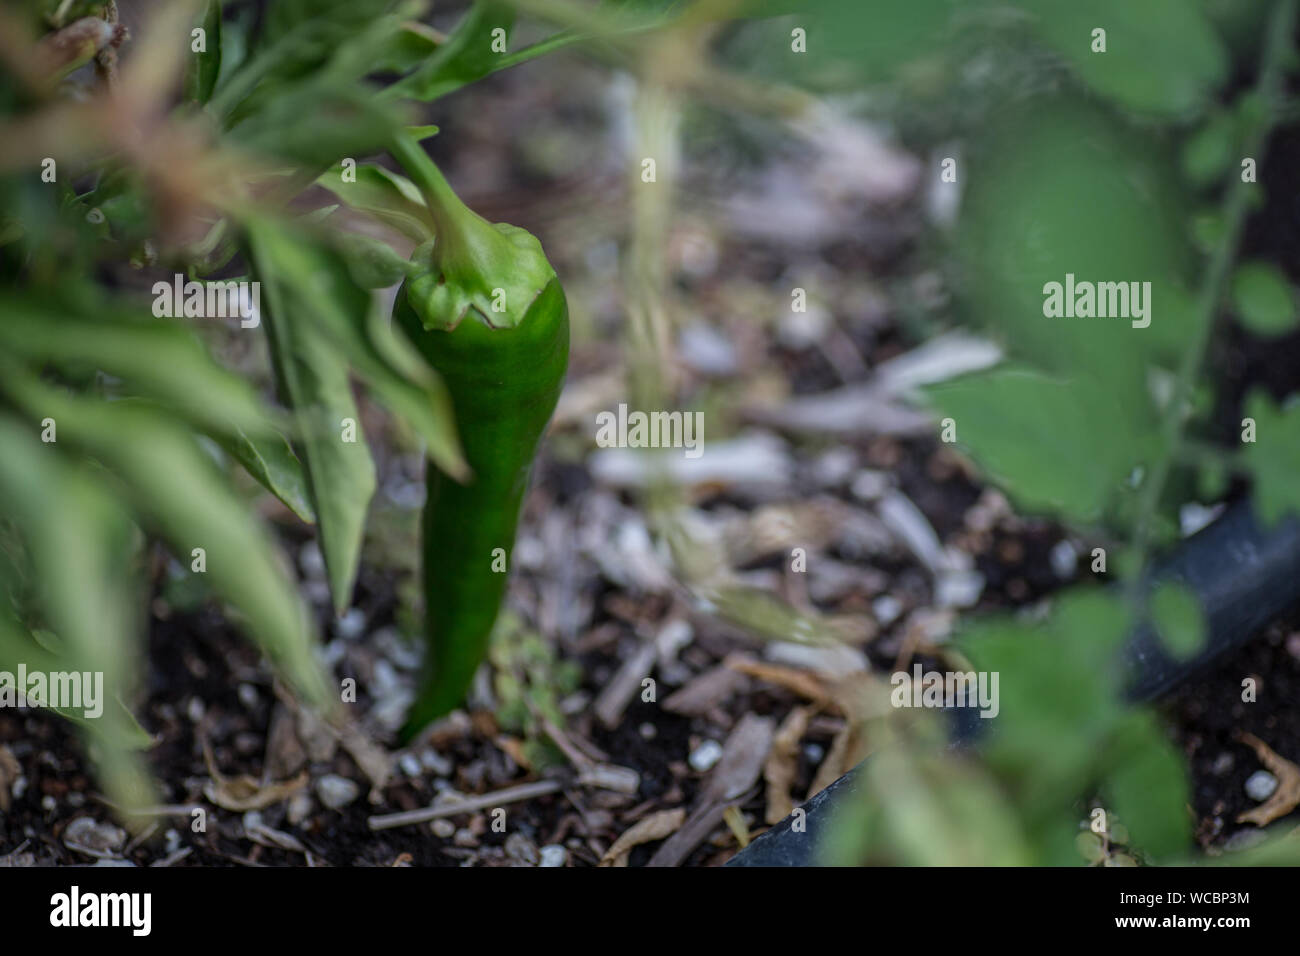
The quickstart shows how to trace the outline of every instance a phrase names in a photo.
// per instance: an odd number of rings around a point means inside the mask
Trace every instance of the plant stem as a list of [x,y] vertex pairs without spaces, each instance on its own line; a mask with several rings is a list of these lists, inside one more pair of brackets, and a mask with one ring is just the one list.
[[[1168,478],[1172,462],[1179,452],[1185,424],[1184,403],[1205,355],[1228,273],[1235,259],[1248,208],[1250,192],[1257,186],[1236,178],[1224,203],[1225,233],[1211,260],[1203,282],[1188,346],[1184,352],[1163,424],[1160,454],[1142,491],[1133,541],[1135,560],[1131,563],[1130,599],[1139,613],[1144,609],[1145,593],[1140,585],[1151,546],[1152,521]],[[1267,107],[1246,139],[1243,155],[1258,158],[1277,120],[1276,109],[1282,89],[1284,61],[1290,48],[1295,22],[1297,0],[1278,0],[1267,27],[1263,60],[1255,90]]]

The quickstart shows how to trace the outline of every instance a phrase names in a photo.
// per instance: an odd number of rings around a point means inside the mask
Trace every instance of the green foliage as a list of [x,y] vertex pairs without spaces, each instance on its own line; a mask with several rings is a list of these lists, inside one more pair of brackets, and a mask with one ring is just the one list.
[[[406,130],[419,141],[437,130],[411,126],[413,101],[432,100],[545,49],[500,56],[489,49],[492,27],[513,25],[511,7],[479,3],[446,40],[419,22],[429,4],[407,0],[291,0],[256,6],[197,2],[160,6],[119,52],[121,95],[112,124],[91,122],[69,87],[46,99],[32,95],[0,68],[0,125],[6,126],[0,177],[0,633],[0,668],[102,670],[111,705],[95,720],[69,713],[95,741],[105,784],[124,807],[154,802],[138,751],[150,742],[131,715],[149,587],[139,574],[152,538],[164,541],[176,558],[161,593],[182,602],[222,600],[302,698],[324,707],[331,697],[313,653],[313,627],[282,555],[230,470],[239,468],[317,530],[336,608],[349,604],[376,479],[356,385],[397,419],[447,475],[467,475],[446,387],[420,354],[392,329],[374,290],[397,285],[410,271],[405,257],[381,240],[353,234],[329,218],[337,206],[302,215],[302,194],[318,180],[359,210],[421,243],[433,235],[433,220],[409,181],[361,161],[356,184],[345,181],[342,164],[377,154]],[[260,312],[240,321],[152,315],[145,291],[156,281],[237,274],[260,284]],[[36,35],[81,16],[101,16],[103,4],[31,4]],[[222,347],[242,336],[265,337],[270,365],[228,367],[229,356],[262,351]],[[39,157],[55,157],[58,173],[43,179]],[[204,50],[191,49],[193,27],[204,29]]]
[[1231,291],[1235,310],[1242,324],[1253,333],[1264,336],[1273,336],[1287,333],[1295,328],[1297,316],[1295,297],[1290,284],[1280,270],[1271,264],[1259,262],[1247,262],[1239,265],[1233,277]]
[[1286,516],[1300,514],[1300,483],[1295,479],[1300,472],[1300,401],[1293,396],[1280,408],[1261,392],[1255,391],[1247,397],[1244,411],[1247,418],[1253,419],[1255,426],[1255,441],[1244,444],[1242,455],[1254,480],[1254,508],[1264,522],[1271,524]]
[[[1020,853],[1039,863],[1181,860],[1191,849],[1186,768],[1156,717],[1121,701],[1117,649],[1139,620],[1151,620],[1169,652],[1185,659],[1204,647],[1207,623],[1197,598],[1181,586],[1166,583],[1144,598],[1138,584],[1155,546],[1174,542],[1177,505],[1195,488],[1209,501],[1224,493],[1229,463],[1251,479],[1256,510],[1266,522],[1299,512],[1300,418],[1293,400],[1279,407],[1262,394],[1249,395],[1242,413],[1254,420],[1256,440],[1218,454],[1183,454],[1185,437],[1209,430],[1214,384],[1201,377],[1219,306],[1229,295],[1237,318],[1252,334],[1270,336],[1294,330],[1296,313],[1291,285],[1274,267],[1250,262],[1232,270],[1244,215],[1263,204],[1262,187],[1239,180],[1241,156],[1263,157],[1283,68],[1291,68],[1295,3],[1070,3],[1060,0],[1023,0],[1017,3],[913,4],[892,18],[893,49],[852,72],[852,84],[873,73],[895,85],[899,114],[936,99],[919,77],[951,97],[965,75],[985,74],[973,118],[953,122],[967,132],[958,169],[963,209],[952,242],[958,311],[1006,348],[1006,364],[926,389],[937,417],[954,419],[958,444],[1026,511],[1050,516],[1107,545],[1110,570],[1130,587],[1066,592],[1028,618],[989,617],[963,627],[958,644],[977,669],[1000,675],[1000,714],[975,767],[948,768],[933,756],[938,745],[905,733],[898,755],[879,747],[863,770],[868,795],[837,834],[838,861],[1001,862]],[[1049,283],[1064,283],[1149,281],[1149,317],[1067,317],[1048,308]],[[1018,63],[1050,50],[1041,87],[1005,82],[953,33],[958,24],[980,24],[981,36],[1028,44]],[[1221,106],[1215,102],[1230,72],[1229,49],[1258,71],[1256,88]],[[1124,821],[1124,839],[1079,830],[1089,796]],[[865,30],[846,31],[841,43],[866,55]],[[1093,30],[1106,29],[1106,53],[1092,51]],[[980,794],[975,807],[963,807],[958,785]],[[997,841],[981,841],[969,828],[1001,834]],[[863,3],[857,15],[867,19],[881,8]],[[889,773],[903,781],[894,791],[883,783]],[[812,9],[839,9],[829,0]]]
[[563,763],[564,757],[550,739],[545,726],[548,721],[553,727],[562,727],[566,721],[560,706],[562,699],[577,690],[581,681],[581,671],[576,662],[559,660],[552,644],[526,628],[513,614],[503,613],[494,631],[488,657],[494,668],[493,690],[497,700],[496,717],[501,727],[508,732],[523,735],[522,751],[535,770]]
[[1151,599],[1151,610],[1157,630],[1165,646],[1177,659],[1190,659],[1204,649],[1207,635],[1203,610],[1194,594],[1188,588],[1173,582],[1164,582],[1156,588]]

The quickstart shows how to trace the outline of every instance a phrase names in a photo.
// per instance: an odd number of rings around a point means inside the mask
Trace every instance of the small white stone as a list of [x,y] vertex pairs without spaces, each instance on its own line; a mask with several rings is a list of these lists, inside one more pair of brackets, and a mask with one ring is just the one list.
[[1252,774],[1245,783],[1245,791],[1250,798],[1258,802],[1266,801],[1277,789],[1278,781],[1272,774],[1264,770],[1259,770]]
[[936,578],[934,593],[936,604],[940,607],[970,607],[977,603],[982,593],[985,582],[983,575],[976,570],[942,571]]
[[354,640],[363,634],[366,624],[366,618],[364,613],[361,609],[353,607],[348,609],[343,616],[338,619],[335,626],[337,634],[345,640]]
[[885,626],[897,619],[902,610],[901,602],[897,599],[890,595],[883,595],[872,602],[873,614],[880,625]]
[[256,688],[245,681],[244,683],[239,684],[237,693],[240,701],[243,706],[248,709],[252,709],[256,707],[259,698]]
[[427,748],[420,753],[420,760],[425,769],[438,776],[443,777],[450,775],[453,768],[452,762],[439,754],[431,748]]
[[402,755],[399,761],[399,765],[402,771],[406,776],[414,778],[421,776],[423,769],[422,765],[418,757],[411,753],[407,753]]
[[688,761],[692,769],[700,773],[708,771],[718,762],[723,753],[723,748],[716,740],[706,739],[689,756]]
[[540,848],[540,867],[563,867],[567,861],[568,851],[560,844],[550,844]]
[[431,829],[435,836],[444,839],[450,838],[456,831],[455,825],[449,820],[445,818],[439,818],[431,822]]
[[1049,554],[1049,560],[1054,573],[1060,580],[1067,580],[1073,577],[1077,566],[1078,554],[1073,544],[1068,539],[1063,539],[1054,545]]
[[871,470],[862,470],[857,473],[852,482],[850,490],[854,497],[864,501],[873,501],[881,497],[890,487],[890,476],[883,472]]
[[360,787],[356,782],[348,778],[335,774],[327,774],[318,780],[316,786],[317,795],[323,804],[329,808],[338,810],[356,800],[360,794]]

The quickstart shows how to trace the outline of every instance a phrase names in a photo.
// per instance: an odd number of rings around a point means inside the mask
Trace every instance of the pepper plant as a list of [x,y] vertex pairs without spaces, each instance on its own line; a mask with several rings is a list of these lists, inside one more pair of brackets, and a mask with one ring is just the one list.
[[[139,22],[132,4],[32,0],[0,9],[0,372],[0,670],[101,671],[115,704],[85,725],[112,797],[126,806],[151,802],[138,754],[149,740],[131,716],[147,593],[145,569],[157,543],[169,550],[173,577],[202,577],[305,700],[323,706],[334,698],[313,655],[313,624],[273,536],[253,515],[241,470],[316,532],[336,610],[349,607],[376,475],[353,382],[418,437],[428,457],[428,496],[423,523],[429,670],[407,726],[408,735],[459,703],[481,659],[502,600],[515,529],[533,458],[564,379],[569,344],[565,295],[537,240],[519,227],[484,222],[457,198],[422,145],[437,131],[420,125],[419,106],[588,35],[566,28],[519,49],[510,43],[517,12],[511,4],[473,2],[448,34],[427,26],[421,0],[283,0],[269,4],[180,1],[155,7]],[[320,187],[410,241],[414,254],[340,226],[342,206],[319,203]],[[225,358],[250,346],[248,336],[263,340],[269,366],[250,380]],[[671,14],[630,4],[623,24],[629,33],[653,28]],[[202,306],[211,288],[238,290],[236,310],[214,319]],[[377,290],[399,285],[393,316]],[[185,300],[159,306],[174,288]]]

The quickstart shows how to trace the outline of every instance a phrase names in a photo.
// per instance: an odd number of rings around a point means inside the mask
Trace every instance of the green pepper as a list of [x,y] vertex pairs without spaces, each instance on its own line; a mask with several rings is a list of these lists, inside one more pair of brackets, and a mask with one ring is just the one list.
[[398,292],[393,319],[446,382],[471,478],[463,484],[442,473],[431,460],[427,466],[427,497],[422,519],[422,569],[426,609],[426,672],[402,734],[405,739],[460,704],[482,659],[505,594],[508,568],[523,498],[542,435],[556,405],[567,369],[569,333],[565,294],[537,239],[517,226],[488,223],[461,203],[415,140],[403,138],[392,150],[423,194],[434,219],[435,237],[411,254],[415,268]]

